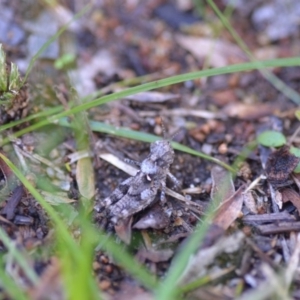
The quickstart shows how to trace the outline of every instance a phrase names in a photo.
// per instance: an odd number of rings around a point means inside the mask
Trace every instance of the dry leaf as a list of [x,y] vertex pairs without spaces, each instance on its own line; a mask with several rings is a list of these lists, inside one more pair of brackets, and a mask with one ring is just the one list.
[[138,171],[138,169],[126,163],[122,160],[116,156],[110,153],[103,153],[99,155],[99,157],[115,166],[119,169],[123,171],[131,176],[135,176]]
[[177,99],[179,98],[179,95],[169,93],[165,93],[155,92],[151,91],[153,92],[143,92],[132,95],[125,97],[125,99],[131,100],[139,102],[156,103],[162,103],[168,101],[168,100]]
[[212,93],[211,92],[212,101],[216,104],[220,106],[223,106],[230,103],[236,103],[238,99],[233,89],[229,89],[225,90],[219,91]]
[[230,117],[233,117],[238,118],[244,120],[253,120],[269,115],[275,110],[274,106],[269,105],[267,104],[255,103],[255,105],[251,104],[241,103],[231,103],[227,105],[226,105],[223,110],[222,109],[223,113]]
[[247,208],[250,212],[254,214],[258,214],[258,210],[257,209],[255,200],[251,192],[252,191],[249,191],[244,193],[244,203]]
[[281,189],[282,198],[282,202],[284,202],[284,203],[289,201],[293,203],[293,204],[297,209],[300,214],[300,195],[294,190],[290,188],[286,188],[282,190]]
[[244,197],[243,192],[245,186],[243,185],[228,199],[222,203],[221,204],[216,213],[213,219],[213,224],[219,226],[225,230],[240,216],[241,211]]
[[223,168],[217,165],[212,168],[211,173],[212,180],[211,199],[220,198],[221,196],[220,202],[221,202],[227,199],[232,196],[235,192],[235,188],[232,179],[231,174]]
[[223,40],[219,39],[218,40],[210,38],[196,37],[186,36],[180,35],[176,35],[176,40],[181,47],[192,53],[194,57],[201,61],[207,59],[212,67],[223,67],[233,63],[237,63],[244,62],[246,58],[242,51],[236,46]]
[[300,174],[298,173],[299,174],[295,173],[292,173],[292,177],[296,185],[297,185],[298,189],[300,189]]
[[87,157],[79,160],[78,160],[76,168],[76,178],[80,194],[87,199],[92,199],[95,194],[95,185],[94,172],[91,160],[91,159]]
[[289,146],[284,146],[273,152],[271,155],[270,155],[266,164],[266,170],[268,181],[275,187],[280,187],[290,185],[290,176],[293,171],[296,167],[300,160],[300,158],[292,154],[289,150]]
[[132,232],[132,227],[131,227],[133,219],[133,217],[131,216],[126,219],[120,220],[119,220],[118,224],[114,226],[116,234],[124,243],[129,244],[130,244]]
[[278,205],[279,209],[282,209],[283,202],[283,198],[281,192],[280,193],[277,189],[275,192],[275,197],[274,199],[276,204]]

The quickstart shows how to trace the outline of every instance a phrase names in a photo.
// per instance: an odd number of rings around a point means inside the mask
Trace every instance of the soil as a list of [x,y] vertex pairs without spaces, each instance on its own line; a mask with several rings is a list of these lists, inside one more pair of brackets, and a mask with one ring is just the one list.
[[[129,175],[111,162],[100,158],[101,154],[108,153],[121,160],[128,159],[142,162],[150,153],[149,143],[97,132],[86,127],[95,179],[93,188],[96,192],[91,214],[95,226],[109,232],[120,243],[120,251],[127,250],[153,273],[161,278],[165,276],[175,255],[181,250],[212,201],[211,196],[221,190],[220,205],[215,208],[216,214],[202,244],[197,251],[202,255],[206,249],[217,250],[212,263],[204,266],[200,276],[211,276],[209,282],[186,295],[192,299],[234,299],[264,286],[272,277],[266,270],[264,263],[276,270],[290,266],[292,256],[300,247],[298,239],[300,199],[298,175],[294,171],[300,160],[290,153],[290,146],[299,148],[300,140],[297,134],[299,121],[295,114],[300,104],[287,95],[283,87],[277,88],[259,70],[210,77],[168,86],[155,91],[118,100],[89,110],[85,118],[123,128],[163,136],[172,137],[174,141],[215,158],[229,165],[235,163],[242,151],[254,141],[261,132],[271,130],[281,132],[287,140],[286,146],[275,148],[257,145],[237,164],[238,172],[226,184],[223,191],[223,179],[230,173],[222,168],[214,173],[215,163],[177,150],[170,171],[178,180],[180,187],[174,189],[171,181],[167,180],[167,187],[184,196],[184,200],[167,195],[167,203],[161,203],[159,191],[151,205],[133,215],[132,224],[123,224],[121,229],[110,223],[107,211],[93,209],[112,193]],[[72,107],[73,95],[69,86],[75,87],[79,99],[100,90],[102,95],[107,95],[130,86],[207,68],[246,62],[247,58],[206,3],[198,12],[192,1],[186,1],[187,6],[179,6],[185,1],[114,1],[101,1],[75,22],[54,44],[59,50],[51,49],[37,60],[24,86],[9,109],[2,105],[0,123],[5,124],[60,106],[65,110]],[[28,169],[27,176],[44,194],[50,204],[58,206],[68,205],[77,212],[79,205],[81,176],[78,172],[77,162],[80,157],[80,130],[76,132],[64,127],[52,124],[14,139],[2,146],[1,152],[22,169]],[[27,190],[15,180],[12,171],[1,161],[1,226],[19,248],[44,253],[34,258],[32,263],[39,276],[44,277],[59,265],[56,255],[51,250],[52,228],[51,221],[43,209]],[[48,17],[55,16],[52,26],[62,27],[64,19],[53,7],[13,1],[4,1],[0,6],[4,21],[0,21],[0,40],[7,55],[7,63],[15,62],[24,76],[33,54],[30,49],[32,38],[51,37],[33,26],[43,28]],[[300,47],[299,30],[292,27],[281,37],[268,36],[268,30],[254,18],[269,1],[254,1],[242,7],[235,7],[230,18],[232,26],[255,55],[261,59],[271,59],[298,56]],[[93,270],[101,289],[109,300],[129,294],[133,297],[150,297],[147,291],[107,254],[101,251],[95,251]],[[296,93],[300,93],[300,68],[296,66],[270,70],[281,82]],[[63,8],[67,16],[72,16],[83,8],[84,1],[65,1],[56,8]],[[2,131],[1,140],[43,119],[42,117]],[[300,298],[299,269],[293,272],[290,294],[292,299]],[[74,61],[60,69],[54,64],[66,53],[74,54]],[[61,300],[62,294],[58,284],[52,281],[54,295]],[[237,249],[228,250],[227,243],[235,236]],[[206,46],[208,40],[220,42],[209,51]],[[12,35],[6,35],[1,22],[9,26]],[[224,10],[226,1],[216,1],[217,8]],[[185,278],[185,283],[198,279],[192,276]],[[154,216],[152,226],[148,226],[150,215]],[[0,251],[5,254],[6,248],[1,242]],[[216,270],[226,275],[214,275]],[[126,231],[125,238],[118,230]]]

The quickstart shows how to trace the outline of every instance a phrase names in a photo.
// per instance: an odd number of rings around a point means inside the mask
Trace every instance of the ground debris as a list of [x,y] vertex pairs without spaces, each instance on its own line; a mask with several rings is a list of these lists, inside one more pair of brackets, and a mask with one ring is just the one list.
[[286,211],[281,212],[277,213],[261,214],[251,215],[243,216],[242,220],[246,223],[252,224],[254,225],[255,224],[272,223],[278,221],[290,221],[292,222],[296,220],[295,217],[290,214]]
[[291,181],[289,180],[291,174],[296,167],[300,160],[299,158],[290,153],[289,148],[290,147],[284,146],[277,150],[270,155],[266,165],[266,169],[267,177],[270,183],[275,187],[279,187],[283,186],[290,185]]
[[[0,3],[0,39],[7,54],[2,70],[6,74],[0,96],[1,147],[1,154],[18,156],[17,166],[64,221],[66,228],[76,243],[85,247],[83,222],[78,226],[82,206],[81,198],[91,198],[87,203],[94,207],[94,199],[106,199],[111,209],[94,211],[90,219],[94,228],[107,230],[105,235],[90,258],[93,275],[104,299],[155,299],[155,293],[143,287],[138,276],[122,267],[112,253],[102,252],[110,242],[116,242],[116,253],[128,253],[153,275],[158,283],[163,282],[172,268],[173,259],[185,249],[185,242],[208,214],[208,207],[214,212],[202,243],[191,257],[182,279],[180,288],[201,276],[193,293],[180,295],[185,299],[258,299],[258,296],[273,299],[299,298],[299,239],[296,234],[300,230],[299,177],[293,170],[300,160],[289,153],[289,147],[300,149],[299,126],[299,66],[270,68],[266,70],[227,73],[199,78],[195,72],[204,71],[212,75],[214,71],[230,72],[239,66],[230,65],[249,60],[234,40],[239,34],[253,56],[260,60],[291,58],[296,62],[300,50],[298,26],[294,21],[298,10],[285,14],[291,8],[276,1],[274,7],[261,1],[235,1],[236,9],[231,12],[230,21],[235,31],[235,38],[224,30],[220,20],[207,3],[198,7],[191,1],[132,1],[101,1],[71,23],[68,30],[34,58],[33,68],[21,89],[16,89],[11,74],[15,72],[12,62],[25,74],[31,59],[43,42],[84,6],[84,0],[68,1],[50,6],[30,2],[11,0]],[[51,298],[66,299],[63,267],[52,221],[43,208],[0,161],[0,223],[15,249],[25,251],[32,269],[36,271],[39,281],[38,286],[29,285],[24,273],[11,257],[1,239],[0,245],[5,270],[25,294],[34,299]],[[153,165],[155,172],[151,174],[129,165],[123,159],[145,162],[160,151],[149,151],[150,134],[161,135],[160,117],[165,119],[171,136],[179,129],[174,141],[190,148],[188,154],[178,150],[174,156],[169,147],[170,161],[160,159]],[[284,136],[287,145],[277,149],[266,147],[248,148],[263,130],[276,130]],[[82,131],[88,131],[90,151],[80,151],[81,143],[71,126],[78,113],[86,115],[86,125]],[[148,196],[149,203],[135,205],[134,192],[140,195],[155,182],[155,187]],[[115,92],[137,91],[148,86],[158,89],[124,97],[114,96]],[[214,158],[240,170],[231,174],[214,164]],[[167,189],[164,185],[171,187],[170,174],[175,174],[183,190]],[[228,1],[214,1],[215,8],[228,12]],[[177,74],[179,80],[188,76],[194,79],[162,86]],[[122,203],[110,203],[116,190],[121,192]],[[76,89],[81,99],[74,107],[71,88]],[[165,192],[167,201],[159,201],[160,191]],[[52,116],[61,113],[68,117],[53,120]],[[7,299],[3,283],[0,292]],[[11,98],[11,102],[3,102],[3,96]],[[14,179],[9,189],[2,189],[10,185],[10,178]],[[211,70],[209,66],[225,68]],[[248,66],[259,67],[251,61]],[[202,153],[211,156],[208,161]],[[291,0],[294,8],[300,7]],[[22,134],[34,129],[32,133]]]

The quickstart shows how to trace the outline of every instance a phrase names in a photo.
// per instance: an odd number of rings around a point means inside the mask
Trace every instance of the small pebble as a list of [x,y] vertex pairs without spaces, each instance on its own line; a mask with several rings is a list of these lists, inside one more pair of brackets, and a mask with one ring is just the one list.
[[48,167],[47,166],[46,171],[47,175],[51,178],[54,178],[55,176],[55,172],[52,168]]
[[183,220],[179,217],[177,217],[174,222],[174,225],[177,226],[181,226],[183,224]]
[[107,280],[103,280],[99,282],[99,286],[100,290],[104,291],[105,290],[106,290],[111,287],[111,282]]
[[227,145],[224,143],[222,143],[218,148],[218,152],[221,154],[226,154],[228,150]]

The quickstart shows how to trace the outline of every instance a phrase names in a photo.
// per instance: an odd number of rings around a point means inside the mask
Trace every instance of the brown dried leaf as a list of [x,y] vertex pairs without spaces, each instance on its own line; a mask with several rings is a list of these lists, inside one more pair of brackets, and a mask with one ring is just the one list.
[[212,168],[211,173],[212,180],[211,199],[220,198],[221,196],[220,202],[221,202],[231,197],[235,192],[235,190],[231,175],[228,171],[221,167],[216,165]]
[[212,101],[216,104],[220,106],[223,106],[230,103],[235,103],[236,105],[236,102],[238,99],[233,89],[227,89],[229,90],[224,90],[215,92],[211,95],[212,99]]
[[282,190],[281,191],[282,197],[282,201],[285,203],[289,201],[293,203],[293,204],[297,209],[300,214],[300,195],[294,190],[290,188],[286,188]]
[[298,164],[300,160],[299,158],[290,153],[288,146],[283,146],[278,150],[272,153],[269,158],[266,164],[266,170],[268,181],[275,187],[285,186],[289,184],[289,179],[290,175]]
[[293,173],[292,175],[293,179],[296,184],[299,190],[300,188],[300,173]]
[[78,160],[76,170],[76,179],[77,181],[80,194],[87,199],[92,199],[95,194],[95,185],[94,172],[91,160],[89,157],[85,157]]
[[258,210],[257,209],[255,200],[251,192],[252,191],[247,191],[249,192],[244,193],[244,203],[245,205],[251,213],[256,214],[258,214]]
[[132,227],[131,227],[133,219],[132,215],[131,217],[127,218],[128,219],[119,220],[118,224],[114,226],[116,234],[124,243],[129,244],[130,244],[132,232]]
[[245,186],[243,185],[228,199],[222,203],[221,204],[218,209],[213,219],[213,224],[219,226],[225,230],[240,216],[241,211],[244,198],[243,192]]
[[225,114],[230,117],[233,117],[238,118],[244,120],[254,120],[271,114],[274,110],[274,106],[268,105],[269,104],[256,103],[255,105],[251,104],[241,103],[233,103],[226,105],[222,111]]
[[217,39],[199,37],[195,37],[180,35],[176,35],[176,40],[181,47],[192,53],[194,57],[201,61],[209,57],[209,62],[212,67],[223,67],[233,63],[237,63],[245,61],[245,56],[243,52],[236,46],[226,41],[220,39],[216,40]]
[[278,205],[279,209],[282,209],[283,202],[283,198],[281,192],[280,193],[277,189],[275,192],[275,196],[274,199],[276,204]]

